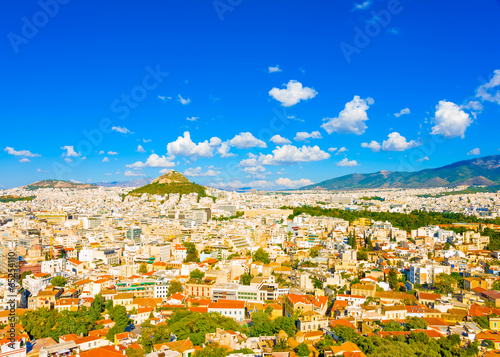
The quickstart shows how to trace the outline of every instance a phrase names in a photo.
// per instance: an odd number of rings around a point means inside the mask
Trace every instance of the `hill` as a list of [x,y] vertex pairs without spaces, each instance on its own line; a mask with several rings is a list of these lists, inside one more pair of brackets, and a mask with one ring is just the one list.
[[88,189],[97,188],[96,184],[90,184],[71,182],[70,181],[56,180],[48,179],[50,180],[44,180],[38,181],[26,186],[28,189],[35,190],[41,188],[63,188],[84,189]]
[[140,187],[129,192],[130,195],[139,195],[144,193],[153,194],[165,195],[173,193],[177,193],[182,195],[192,193],[197,193],[199,197],[206,197],[205,187],[191,182],[183,175],[176,171],[172,170],[167,173],[155,179],[149,184]]
[[471,186],[483,185],[484,186],[492,186],[500,184],[500,155],[494,155],[485,157],[461,161],[441,167],[432,169],[426,169],[415,172],[396,172],[382,171],[366,174],[352,174],[343,176],[300,188],[300,190],[344,190],[363,189],[386,188],[427,188],[442,187]]
[[138,178],[138,179],[123,181],[104,182],[100,182],[96,183],[97,186],[106,187],[116,187],[129,188],[140,187],[148,184],[152,182],[154,178]]

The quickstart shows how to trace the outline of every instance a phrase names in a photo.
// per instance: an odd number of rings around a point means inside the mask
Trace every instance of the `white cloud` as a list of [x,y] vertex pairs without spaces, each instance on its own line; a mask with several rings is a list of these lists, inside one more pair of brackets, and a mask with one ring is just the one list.
[[245,187],[246,184],[244,184],[238,179],[237,179],[227,182],[218,182],[210,183],[212,187],[221,189],[226,190],[237,190],[242,187]]
[[234,154],[229,152],[230,150],[230,144],[229,146],[228,142],[223,142],[217,150],[217,153],[223,158],[232,157],[237,155]]
[[417,146],[422,145],[414,140],[408,142],[405,137],[401,136],[398,132],[393,132],[388,135],[388,139],[383,141],[382,146],[382,150],[387,151],[404,151]]
[[172,98],[173,97],[165,96],[158,96],[159,99],[163,101],[171,100]]
[[98,155],[102,155],[106,153],[105,152],[101,150],[102,151],[99,151]]
[[39,157],[42,155],[33,153],[28,150],[22,150],[16,151],[14,148],[10,147],[5,147],[4,150],[6,152],[10,155],[18,156],[33,157]]
[[285,145],[283,146],[279,146],[272,151],[272,154],[263,155],[262,152],[258,158],[254,157],[240,161],[240,166],[255,166],[259,164],[262,165],[291,165],[303,162],[319,161],[330,158],[330,154],[323,151],[317,146],[308,146],[296,147],[292,145]]
[[322,137],[321,133],[318,131],[314,131],[310,133],[304,132],[297,132],[297,133],[294,139],[296,141],[303,141],[309,139],[321,139]]
[[191,121],[197,121],[195,120],[199,119],[199,117],[195,117],[193,116],[191,117],[187,117],[186,120]]
[[368,120],[368,117],[366,112],[374,102],[372,98],[361,99],[357,94],[353,99],[353,100],[345,104],[345,108],[339,113],[338,117],[334,118],[325,118],[325,123],[320,126],[326,130],[328,134],[335,132],[342,134],[352,134],[360,135],[364,133],[367,127],[364,122]]
[[258,166],[254,166],[244,167],[242,170],[247,173],[260,173],[265,172],[266,169],[261,165],[256,165]]
[[78,157],[82,155],[80,154],[75,151],[73,146],[64,146],[60,148],[65,151],[62,155],[62,157]]
[[480,150],[479,148],[476,148],[472,149],[469,153],[468,151],[467,155],[480,155]]
[[471,125],[472,120],[468,114],[459,108],[459,106],[454,103],[443,100],[436,106],[435,116],[433,121],[435,125],[432,128],[431,135],[437,135],[439,134],[448,139],[458,137],[464,138],[467,127]]
[[63,159],[65,160],[64,161],[68,163],[71,163],[73,160],[71,158],[67,157]]
[[268,69],[269,73],[282,72],[282,71],[277,64],[275,67],[271,66]]
[[333,152],[337,150],[337,147],[331,147],[327,150],[330,152]]
[[301,83],[295,80],[290,80],[286,85],[287,89],[279,89],[275,87],[270,90],[269,93],[270,96],[282,103],[282,106],[288,107],[292,106],[296,104],[301,100],[306,100],[314,98],[318,94],[314,89],[307,87],[303,87]]
[[397,132],[393,132],[388,135],[388,139],[383,141],[381,146],[377,141],[372,141],[369,143],[365,142],[361,144],[361,147],[370,149],[375,152],[379,152],[380,150],[387,151],[404,151],[414,147],[420,146],[422,144],[413,140],[407,141],[405,137],[401,135]]
[[211,177],[216,176],[221,173],[212,169],[206,170],[208,171],[203,171],[201,167],[196,167],[198,168],[189,168],[184,171],[184,175],[194,177]]
[[469,101],[469,102],[460,106],[460,109],[469,109],[474,118],[476,118],[479,113],[483,110],[483,105],[478,101]]
[[363,2],[358,4],[359,3],[355,3],[354,8],[353,7],[352,11],[359,10],[363,10],[369,8],[371,6],[372,2],[371,0],[367,0]]
[[430,160],[428,156],[426,156],[421,158],[420,158],[415,161],[419,162],[428,161]]
[[164,156],[160,156],[156,154],[151,154],[148,158],[144,163],[140,161],[134,162],[136,163],[126,165],[126,167],[130,168],[139,169],[146,167],[174,167],[175,163],[172,160],[174,159],[171,157],[168,158]]
[[186,105],[190,103],[192,101],[189,98],[185,99],[179,94],[178,96],[178,100],[182,105]]
[[115,131],[124,134],[134,134],[130,130],[125,127],[115,126],[113,126],[112,129],[112,131]]
[[148,143],[152,141],[151,139],[144,139],[143,137],[143,142],[146,143]]
[[379,152],[380,151],[382,146],[376,141],[372,141],[369,143],[365,143],[367,142],[361,143],[361,147],[366,148],[368,148],[375,152]]
[[142,146],[143,145],[138,145],[137,149],[136,151],[140,153],[144,153],[146,152]]
[[168,143],[167,147],[167,151],[170,156],[176,156],[196,158],[202,157],[205,158],[209,158],[213,157],[213,150],[221,144],[221,140],[216,137],[212,137],[210,141],[206,140],[197,144],[192,141],[190,137],[190,134],[187,130],[183,135],[178,137],[175,141]]
[[[130,170],[126,170],[124,174],[124,175],[128,177],[132,177],[145,176],[145,174],[144,173]],[[117,173],[118,175],[118,172]]]
[[349,161],[347,158],[345,158],[341,161],[336,163],[338,164],[335,164],[340,167],[353,167],[358,165],[356,161],[354,160]]
[[305,120],[300,118],[295,117],[297,116],[291,115],[286,117],[288,118],[286,119],[290,119],[292,120],[301,122],[305,122]]
[[410,113],[410,109],[408,108],[404,108],[406,109],[402,109],[399,113],[395,113],[394,116],[396,117],[400,117],[402,115],[408,114]]
[[494,103],[500,104],[500,90],[498,90],[492,94],[488,92],[494,88],[500,86],[500,69],[495,70],[492,78],[489,82],[482,85],[477,89],[476,97],[477,97],[485,101],[496,102]]
[[109,158],[108,157],[104,157],[102,161],[103,162],[109,162]]
[[313,184],[313,182],[312,181],[308,179],[292,180],[288,178],[283,178],[281,177],[275,180],[276,185],[283,187],[290,188],[297,188]]
[[233,146],[239,149],[246,149],[256,147],[266,148],[267,146],[265,142],[256,138],[249,132],[242,132],[234,137],[233,139],[229,140],[229,145]]
[[32,161],[27,158],[22,158],[18,161],[21,163],[27,163]]
[[108,151],[108,155],[118,155],[118,152],[114,151]]
[[283,137],[278,134],[276,135],[275,135],[269,140],[272,142],[277,145],[289,144],[292,142],[288,139]]
[[349,150],[345,147],[341,147],[341,149],[340,147],[335,155],[339,155],[343,153],[348,151]]

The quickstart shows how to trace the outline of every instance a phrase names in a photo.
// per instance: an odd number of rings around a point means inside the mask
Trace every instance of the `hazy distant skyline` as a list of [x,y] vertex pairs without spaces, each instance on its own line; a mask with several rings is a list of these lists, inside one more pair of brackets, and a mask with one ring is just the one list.
[[198,183],[224,188],[247,186],[263,189],[292,188],[355,172],[419,170],[479,156],[500,154],[497,136],[500,104],[499,2],[405,1],[289,1],[285,2],[249,1],[167,1],[163,2],[44,0],[2,3],[0,29],[3,36],[0,47],[2,90],[0,103],[3,132],[0,154],[0,189],[52,178],[85,182],[120,181],[142,177],[155,177],[172,168]]

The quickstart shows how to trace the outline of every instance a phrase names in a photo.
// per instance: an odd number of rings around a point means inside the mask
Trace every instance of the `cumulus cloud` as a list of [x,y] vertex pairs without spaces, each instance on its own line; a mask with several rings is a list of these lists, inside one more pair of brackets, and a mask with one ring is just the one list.
[[304,132],[297,132],[297,133],[294,139],[296,141],[303,141],[309,139],[321,139],[322,137],[321,133],[318,131],[314,131],[310,133]]
[[366,148],[368,148],[375,152],[379,152],[381,149],[381,145],[376,141],[372,141],[369,143],[365,143],[367,142],[361,143],[361,147]]
[[480,150],[479,148],[475,148],[473,149],[466,154],[468,155],[480,155]]
[[283,137],[278,134],[276,135],[275,135],[269,140],[272,142],[277,145],[280,145],[289,144],[292,142],[288,139]]
[[140,153],[144,153],[146,152],[142,146],[143,145],[138,145],[137,149],[136,151]]
[[237,155],[234,154],[229,152],[230,150],[230,144],[229,146],[228,142],[223,142],[217,150],[217,153],[223,158],[232,157]]
[[331,147],[327,150],[330,152],[333,152],[337,150],[339,148],[335,147]]
[[345,147],[341,147],[341,149],[340,147],[335,155],[339,155],[349,150]]
[[211,177],[216,176],[221,173],[212,169],[208,169],[207,171],[203,171],[201,167],[198,167],[194,168],[189,168],[184,171],[184,175],[194,177]]
[[237,179],[227,182],[214,182],[210,184],[210,186],[216,188],[226,190],[237,190],[246,185],[242,183],[239,179]]
[[108,151],[108,155],[118,155],[118,152],[114,151]]
[[410,109],[408,108],[404,108],[406,109],[403,109],[399,112],[394,114],[395,117],[400,117],[402,115],[408,114],[410,113]]
[[145,162],[138,161],[132,164],[128,164],[125,166],[129,168],[140,169],[146,167],[174,167],[175,163],[172,160],[174,159],[171,157],[168,158],[164,156],[160,156],[156,154],[151,154]]
[[363,2],[358,4],[359,3],[355,3],[354,7],[351,11],[362,10],[369,8],[371,6],[372,2],[371,0],[367,0]]
[[272,154],[265,155],[261,153],[259,157],[253,157],[241,161],[239,166],[250,166],[263,165],[267,166],[272,165],[291,165],[303,162],[318,161],[327,159],[331,156],[317,146],[306,146],[298,147],[291,145],[282,145],[284,146],[279,146],[272,151]]
[[435,136],[439,134],[448,139],[459,137],[464,138],[467,127],[471,125],[472,121],[469,114],[460,109],[460,107],[454,103],[443,100],[437,104],[435,115],[433,122],[435,124],[432,128],[431,134]]
[[420,158],[415,161],[419,162],[428,161],[430,160],[428,156],[426,156],[421,158]]
[[344,158],[344,159],[337,163],[336,165],[340,167],[353,167],[358,165],[356,161],[354,160],[349,161],[347,158]]
[[301,83],[295,80],[290,80],[286,85],[286,89],[279,89],[275,87],[269,91],[269,95],[281,103],[282,106],[288,107],[292,106],[296,104],[301,100],[306,100],[314,98],[318,94],[314,89],[307,87],[303,87]]
[[212,137],[210,141],[206,140],[197,144],[192,141],[190,137],[190,134],[187,130],[183,135],[178,137],[174,142],[168,143],[167,147],[167,151],[170,156],[176,156],[196,158],[202,157],[205,158],[209,158],[213,157],[213,153],[216,147],[217,147],[221,144],[221,140],[216,137]]
[[246,149],[256,147],[266,148],[267,146],[265,142],[261,140],[256,138],[249,132],[242,132],[234,137],[234,138],[228,141],[229,145],[233,146],[239,149]]
[[25,157],[26,158],[22,158],[18,161],[21,163],[28,163],[32,161],[30,160],[29,159]]
[[383,141],[381,146],[377,141],[372,141],[369,143],[362,143],[361,147],[370,149],[375,152],[379,152],[380,150],[387,151],[404,151],[422,144],[413,140],[407,141],[405,137],[401,135],[397,132],[393,132],[388,135],[388,139]]
[[104,157],[102,161],[103,162],[109,162],[109,158],[108,157]]
[[112,131],[115,131],[124,134],[134,134],[130,130],[125,127],[115,126],[113,126],[112,129]]
[[351,102],[346,103],[345,107],[336,118],[325,118],[325,123],[320,126],[326,130],[328,134],[332,134],[334,132],[341,134],[353,134],[360,135],[364,133],[367,127],[365,123],[368,119],[367,113],[366,112],[374,102],[372,98],[361,99],[360,97],[356,95]]
[[297,188],[313,184],[313,182],[312,181],[308,179],[292,180],[288,178],[283,178],[281,177],[275,180],[276,185],[283,187],[290,188]]
[[382,146],[382,150],[387,151],[404,151],[409,149],[421,145],[414,140],[407,141],[405,137],[401,136],[398,132],[393,132],[388,135],[388,139],[383,141]]
[[490,91],[500,85],[500,69],[495,70],[492,78],[489,82],[482,85],[478,88],[476,96],[484,101],[488,101],[493,102],[500,104],[500,90],[494,91]]
[[[124,174],[124,175],[128,177],[132,177],[145,176],[145,174],[144,173],[130,170],[126,170]],[[118,172],[117,173],[118,175]]]
[[195,120],[199,119],[199,117],[195,117],[193,116],[191,117],[187,117],[186,120],[191,121],[197,121]]
[[31,157],[39,157],[42,155],[33,153],[28,150],[20,150],[18,151],[11,147],[5,147],[4,150],[6,152],[10,155],[18,156]]
[[270,66],[268,69],[269,73],[282,72],[282,71],[277,64],[276,66],[272,67],[274,66]]
[[64,151],[66,152],[63,152],[62,157],[78,157],[82,155],[80,154],[75,151],[73,146],[64,146],[60,148]]
[[190,103],[191,101],[188,97],[187,99],[183,98],[179,93],[178,97],[178,101],[183,105],[186,105]]

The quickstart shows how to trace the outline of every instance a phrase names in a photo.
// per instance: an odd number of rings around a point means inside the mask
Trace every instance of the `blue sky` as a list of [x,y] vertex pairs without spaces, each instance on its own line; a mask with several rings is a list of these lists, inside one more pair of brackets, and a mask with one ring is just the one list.
[[500,21],[500,1],[485,0],[481,2],[431,1],[257,1],[239,0],[193,1],[112,1],[44,0],[3,3],[0,13],[0,66],[1,76],[0,115],[3,131],[0,154],[0,186],[13,187],[48,178],[95,182],[159,176],[161,170],[177,169],[195,182],[226,188],[250,186],[262,189],[292,188],[355,172],[418,170],[479,156],[498,154],[498,125],[500,95]]

